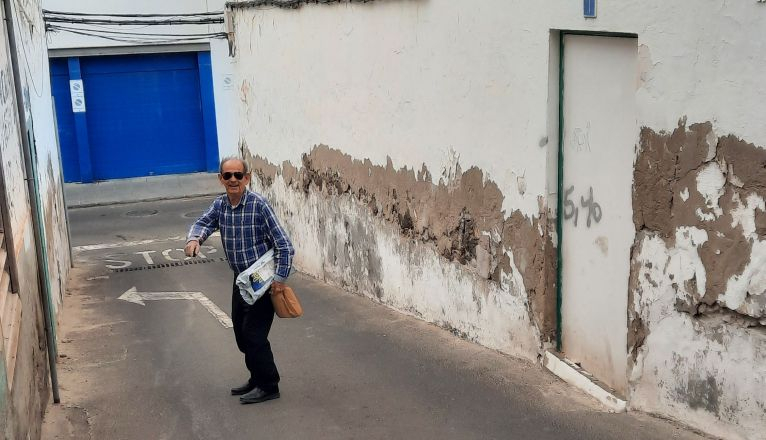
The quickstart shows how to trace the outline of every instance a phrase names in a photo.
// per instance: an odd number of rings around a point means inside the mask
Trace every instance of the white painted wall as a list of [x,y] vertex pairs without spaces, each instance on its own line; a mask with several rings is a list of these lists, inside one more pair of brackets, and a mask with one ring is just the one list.
[[[75,2],[67,0],[42,0],[43,8],[51,11],[124,14],[133,13],[189,13],[222,11],[226,0],[166,0],[162,1],[146,0],[113,0],[106,3],[100,0],[79,0]],[[217,128],[220,157],[236,154],[237,150],[233,106],[235,95],[234,88],[227,85],[226,79],[232,76],[231,60],[228,55],[228,44],[223,40],[199,40],[210,43]],[[58,33],[49,33],[49,49],[129,46],[127,43],[69,33],[60,32]],[[138,32],[177,33],[222,32],[225,26],[219,24],[203,26],[168,26],[134,27],[127,26],[122,29]]]
[[[300,165],[300,154],[320,142],[358,158],[369,158],[374,164],[385,165],[387,155],[393,159],[394,167],[407,166],[419,169],[423,162],[437,179],[442,170],[451,168],[452,150],[458,153],[463,170],[475,165],[486,171],[506,195],[504,207],[508,211],[519,209],[532,216],[538,213],[537,195],[545,193],[545,150],[539,146],[546,133],[547,58],[524,57],[528,71],[515,71],[520,54],[506,42],[517,40],[524,32],[502,1],[492,14],[485,13],[488,2],[470,8],[460,2],[387,2],[302,8],[298,10],[244,11],[237,18],[238,75],[248,82],[248,98],[257,100],[240,115],[240,136],[249,140],[253,154],[266,154],[274,164],[286,160]],[[526,193],[522,196],[517,189],[519,179],[526,179]],[[547,44],[547,32],[537,32],[535,37]],[[535,78],[534,70],[544,73]]]
[[[600,2],[598,19],[582,19],[581,2],[542,2],[530,6],[527,2],[499,0],[468,4],[444,0],[308,6],[297,10],[243,10],[237,15],[238,77],[249,80],[250,95],[259,96],[258,109],[239,116],[240,137],[250,137],[257,133],[258,145],[274,163],[287,159],[298,165],[301,152],[320,141],[358,157],[368,157],[376,164],[384,164],[389,154],[397,166],[419,167],[423,162],[432,170],[441,170],[451,147],[460,155],[463,170],[474,164],[487,172],[506,194],[504,208],[537,215],[537,196],[545,193],[545,151],[557,146],[548,124],[548,58],[550,29],[562,29],[638,33],[640,49],[639,123],[660,130],[674,128],[680,116],[687,115],[690,121],[715,120],[720,133],[733,133],[759,145],[766,145],[766,127],[753,109],[761,109],[766,85],[756,79],[766,61],[751,58],[763,51],[763,22],[766,18],[766,5],[750,2],[695,1],[665,2]],[[525,195],[518,192],[518,177],[527,181]],[[741,69],[730,69],[742,59],[751,61]],[[718,32],[693,32],[705,28]]]
[[[531,218],[539,215],[538,197],[551,202],[556,189],[553,163],[558,136],[557,54],[551,29],[632,33],[638,36],[639,61],[636,91],[637,124],[658,131],[675,129],[678,119],[687,116],[689,123],[711,121],[718,135],[732,134],[762,147],[766,146],[766,125],[761,122],[766,100],[764,30],[766,4],[754,0],[600,1],[596,20],[582,18],[582,2],[536,2],[516,0],[487,0],[480,2],[433,0],[308,5],[296,10],[268,9],[236,10],[237,55],[234,67],[239,91],[238,134],[252,152],[277,165],[286,160],[300,168],[302,155],[321,142],[355,157],[383,166],[389,156],[395,167],[420,168],[424,163],[436,178],[454,166],[456,155],[463,170],[476,165],[503,191],[506,216],[517,209]],[[714,344],[706,330],[684,331],[696,326],[676,311],[664,309],[665,314],[645,311],[652,332],[628,388],[632,407],[677,418],[723,435],[756,438],[761,435],[764,373],[749,362],[763,362],[764,342],[755,331],[726,326],[736,342],[729,351]],[[739,412],[713,415],[697,407],[679,406],[674,391],[689,388],[685,373],[704,363],[707,372],[724,371],[721,401],[739,399]],[[296,194],[271,189],[295,214],[291,231],[297,236],[301,265],[330,279],[347,279],[323,266],[323,249],[313,237],[316,224],[300,216],[308,212]],[[390,285],[383,294],[394,307],[412,306],[427,319],[449,319],[486,336],[474,338],[481,343],[494,333],[478,313],[429,315],[429,306],[414,298],[421,293]],[[667,305],[671,271],[662,272],[662,281],[642,284],[643,294]],[[757,284],[759,272],[751,268],[726,299],[736,303],[744,285]],[[681,351],[662,342],[681,335],[699,346]],[[661,270],[668,256],[655,249],[640,253]],[[445,269],[430,285],[451,286],[459,275]],[[460,304],[461,289],[446,289],[442,305]],[[408,261],[399,254],[387,254],[383,266],[400,267]],[[752,261],[763,261],[762,246],[754,246]],[[509,308],[504,317],[509,320],[516,312]],[[663,319],[664,330],[652,326]],[[531,325],[524,337],[535,334]],[[441,259],[442,268],[452,265]]]

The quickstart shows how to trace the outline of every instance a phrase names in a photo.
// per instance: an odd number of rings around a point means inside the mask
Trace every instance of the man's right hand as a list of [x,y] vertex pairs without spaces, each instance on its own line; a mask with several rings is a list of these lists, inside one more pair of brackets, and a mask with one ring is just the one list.
[[195,240],[190,240],[186,245],[184,249],[186,257],[195,257],[199,254],[200,246],[199,241]]

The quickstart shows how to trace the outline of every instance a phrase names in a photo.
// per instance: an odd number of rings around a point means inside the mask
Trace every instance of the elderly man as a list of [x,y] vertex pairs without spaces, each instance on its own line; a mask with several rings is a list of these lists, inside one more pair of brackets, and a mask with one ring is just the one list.
[[[216,198],[209,208],[192,226],[188,234],[185,252],[187,256],[196,256],[202,243],[216,230],[220,230],[222,243],[230,266],[236,276],[251,265],[270,249],[274,248],[275,274],[271,289],[272,294],[282,293],[291,268],[294,249],[285,231],[280,225],[272,208],[264,197],[247,189],[250,179],[246,162],[239,158],[227,157],[221,161],[218,178],[227,192]],[[251,306],[244,301],[235,282],[232,289],[232,318],[236,342],[240,351],[244,353],[246,366],[251,375],[246,383],[230,390],[232,395],[239,395],[241,404],[257,403],[280,397],[278,383],[280,378],[273,356],[268,336],[274,317],[274,309],[268,292]]]

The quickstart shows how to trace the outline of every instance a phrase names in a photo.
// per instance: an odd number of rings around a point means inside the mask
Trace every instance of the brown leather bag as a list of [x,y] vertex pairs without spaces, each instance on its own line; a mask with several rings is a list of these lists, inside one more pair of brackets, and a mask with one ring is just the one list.
[[289,286],[285,286],[284,293],[282,294],[272,294],[271,299],[277,316],[281,318],[296,318],[302,316],[303,310],[299,301],[293,290]]

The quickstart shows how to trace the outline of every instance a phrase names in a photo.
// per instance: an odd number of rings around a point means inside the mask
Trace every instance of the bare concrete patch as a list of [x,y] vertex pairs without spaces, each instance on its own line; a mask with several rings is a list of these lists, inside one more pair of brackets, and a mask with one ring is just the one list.
[[87,412],[84,408],[66,405],[52,405],[49,406],[44,418],[42,430],[42,438],[46,440],[88,440],[92,439],[91,428]]

